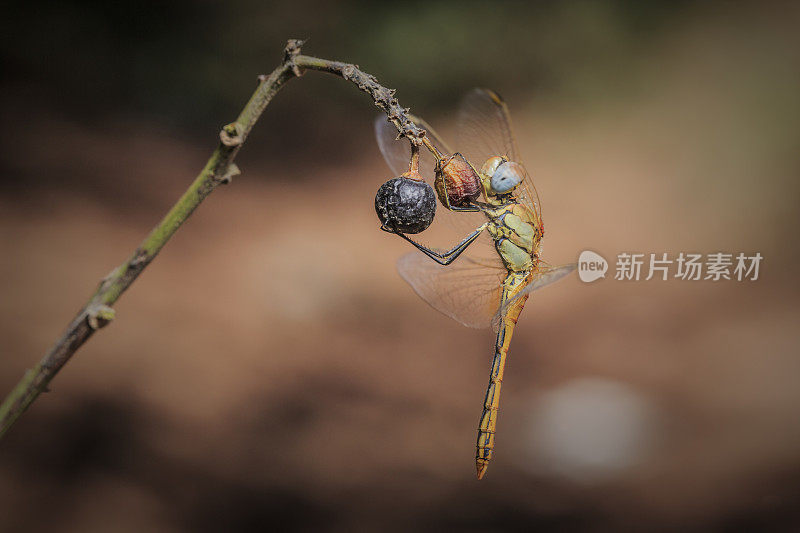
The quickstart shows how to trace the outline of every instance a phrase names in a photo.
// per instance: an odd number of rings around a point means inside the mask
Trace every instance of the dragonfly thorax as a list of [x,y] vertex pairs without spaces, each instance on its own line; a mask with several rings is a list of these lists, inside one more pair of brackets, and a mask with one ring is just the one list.
[[497,207],[484,209],[485,214],[490,222],[488,229],[492,238],[495,242],[495,246],[505,265],[511,271],[524,271],[533,267],[538,260],[540,250],[542,234],[533,214],[523,203],[512,200]]

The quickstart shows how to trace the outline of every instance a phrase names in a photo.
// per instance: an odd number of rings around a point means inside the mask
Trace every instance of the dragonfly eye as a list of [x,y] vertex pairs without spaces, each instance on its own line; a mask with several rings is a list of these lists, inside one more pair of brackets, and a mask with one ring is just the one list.
[[522,182],[525,175],[524,169],[520,164],[513,162],[503,162],[498,166],[492,175],[490,183],[492,190],[500,194],[509,192]]
[[490,179],[500,165],[507,161],[507,160],[499,156],[495,156],[490,158],[485,162],[481,168],[480,173]]

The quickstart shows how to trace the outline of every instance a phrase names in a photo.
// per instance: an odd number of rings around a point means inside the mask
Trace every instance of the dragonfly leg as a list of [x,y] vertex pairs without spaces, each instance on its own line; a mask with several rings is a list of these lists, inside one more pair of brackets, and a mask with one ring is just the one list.
[[461,207],[451,206],[447,208],[452,211],[461,212],[479,212],[480,210],[478,207],[474,206],[467,206]]
[[486,227],[489,224],[487,223],[479,227],[462,241],[450,250],[440,253],[433,250],[413,240],[397,230],[381,226],[382,230],[390,233],[394,233],[410,243],[426,255],[438,263],[445,266],[451,263],[472,244]]

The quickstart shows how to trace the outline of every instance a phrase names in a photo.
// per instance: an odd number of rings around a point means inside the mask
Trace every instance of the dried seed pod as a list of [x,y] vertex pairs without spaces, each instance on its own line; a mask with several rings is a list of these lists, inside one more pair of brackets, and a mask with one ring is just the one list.
[[436,200],[433,188],[421,179],[413,179],[403,176],[388,180],[380,187],[375,198],[375,208],[382,225],[390,229],[396,229],[402,233],[417,234],[428,228],[434,219],[436,207]]
[[437,164],[435,180],[434,184],[440,201],[445,206],[463,207],[479,197],[481,190],[479,177],[473,168],[460,153],[456,153],[451,156],[440,160]]

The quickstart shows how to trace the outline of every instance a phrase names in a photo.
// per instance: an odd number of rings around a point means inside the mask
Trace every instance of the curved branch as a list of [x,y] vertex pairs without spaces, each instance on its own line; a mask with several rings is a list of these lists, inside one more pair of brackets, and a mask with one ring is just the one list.
[[424,130],[415,124],[394,97],[395,91],[379,84],[375,77],[362,71],[355,65],[300,55],[301,40],[289,40],[285,48],[283,62],[268,76],[259,76],[259,85],[236,120],[221,129],[219,143],[203,169],[186,191],[125,262],[113,270],[99,285],[95,292],[39,363],[26,373],[0,406],[0,438],[4,435],[19,417],[47,387],[49,383],[72,356],[95,332],[113,320],[114,312],[111,307],[131,285],[193,212],[219,185],[227,183],[240,172],[234,163],[237,153],[261,115],[276,93],[292,78],[301,76],[305,70],[317,70],[332,73],[357,85],[359,89],[369,94],[377,107],[383,111],[398,130],[399,136],[407,137],[414,147],[427,144]]

